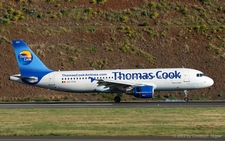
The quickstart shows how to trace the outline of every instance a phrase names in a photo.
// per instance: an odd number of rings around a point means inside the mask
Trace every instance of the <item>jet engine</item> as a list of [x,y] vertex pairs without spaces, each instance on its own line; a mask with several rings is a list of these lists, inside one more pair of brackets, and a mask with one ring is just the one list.
[[152,86],[137,86],[133,87],[133,90],[126,93],[132,94],[136,97],[143,98],[153,98],[154,96],[154,87]]

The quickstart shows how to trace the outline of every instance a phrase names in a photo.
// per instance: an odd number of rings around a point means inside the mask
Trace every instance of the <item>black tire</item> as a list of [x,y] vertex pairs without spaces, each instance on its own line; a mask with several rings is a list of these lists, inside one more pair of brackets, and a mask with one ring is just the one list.
[[184,99],[185,102],[188,102],[189,100],[186,96]]
[[118,96],[115,96],[114,99],[115,103],[119,103],[121,100],[122,99]]

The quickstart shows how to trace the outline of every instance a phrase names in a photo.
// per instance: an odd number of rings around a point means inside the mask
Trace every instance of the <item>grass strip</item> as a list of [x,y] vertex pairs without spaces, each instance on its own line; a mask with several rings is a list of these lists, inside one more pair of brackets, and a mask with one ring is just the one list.
[[65,108],[53,109],[49,108],[41,109],[36,108],[32,109],[0,109],[0,136],[173,136],[185,134],[188,135],[210,135],[214,136],[216,135],[225,136],[225,108]]

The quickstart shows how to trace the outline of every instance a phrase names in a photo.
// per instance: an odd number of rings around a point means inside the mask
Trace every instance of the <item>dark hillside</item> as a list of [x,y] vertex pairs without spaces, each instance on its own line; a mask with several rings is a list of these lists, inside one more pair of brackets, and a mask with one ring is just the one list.
[[[156,68],[183,67],[197,69],[202,71],[207,75],[214,79],[215,83],[211,88],[193,91],[189,91],[190,98],[194,100],[224,100],[225,94],[225,75],[224,71],[225,55],[225,2],[221,0],[113,0],[2,0],[0,3],[0,59],[1,64],[0,68],[1,72],[0,81],[0,100],[75,100],[89,101],[102,100],[109,100],[112,98],[104,94],[75,94],[52,91],[16,83],[8,80],[10,75],[19,73],[16,62],[11,41],[13,39],[23,39],[49,68],[57,70],[105,69],[144,68]],[[183,92],[157,92],[156,95],[165,96],[169,94],[177,98],[183,98]],[[124,96],[126,100],[139,100],[129,96]]]

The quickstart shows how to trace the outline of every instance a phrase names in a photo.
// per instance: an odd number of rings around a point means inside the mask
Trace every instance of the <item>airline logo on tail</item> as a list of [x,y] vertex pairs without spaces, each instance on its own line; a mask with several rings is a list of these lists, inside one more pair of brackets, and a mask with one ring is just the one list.
[[30,51],[24,50],[23,51],[19,53],[18,58],[19,62],[24,65],[27,65],[31,63],[33,59],[33,57]]

